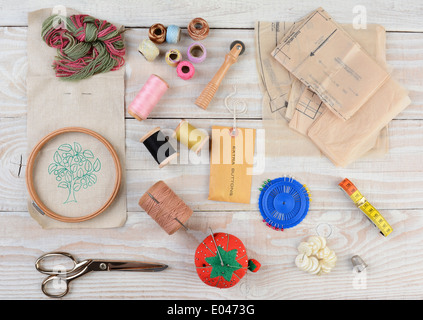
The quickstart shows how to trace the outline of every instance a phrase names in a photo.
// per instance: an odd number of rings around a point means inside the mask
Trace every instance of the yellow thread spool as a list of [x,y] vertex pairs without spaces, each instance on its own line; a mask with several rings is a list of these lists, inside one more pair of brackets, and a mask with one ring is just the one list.
[[172,49],[168,51],[165,56],[165,60],[167,64],[175,68],[182,59],[182,56],[179,50],[175,49]]
[[191,150],[198,153],[205,144],[209,139],[209,135],[204,132],[190,124],[187,120],[182,120],[175,130],[174,136],[177,141],[187,146]]

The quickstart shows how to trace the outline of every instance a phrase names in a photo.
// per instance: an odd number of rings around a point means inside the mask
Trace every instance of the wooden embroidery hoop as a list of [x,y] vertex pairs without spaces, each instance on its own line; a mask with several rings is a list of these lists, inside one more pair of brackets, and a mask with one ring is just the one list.
[[[106,210],[112,203],[116,197],[120,188],[122,175],[120,162],[117,154],[112,145],[103,137],[99,134],[91,130],[80,127],[66,127],[54,131],[45,136],[33,149],[28,159],[26,171],[26,184],[30,197],[35,208],[43,214],[49,217],[62,222],[75,223],[90,220]],[[57,214],[48,208],[40,199],[35,189],[33,179],[33,171],[35,160],[39,152],[43,147],[47,143],[58,135],[71,132],[87,134],[97,139],[107,148],[111,155],[112,155],[116,170],[116,178],[114,188],[112,193],[103,206],[94,212],[84,216],[78,217],[68,217]]]

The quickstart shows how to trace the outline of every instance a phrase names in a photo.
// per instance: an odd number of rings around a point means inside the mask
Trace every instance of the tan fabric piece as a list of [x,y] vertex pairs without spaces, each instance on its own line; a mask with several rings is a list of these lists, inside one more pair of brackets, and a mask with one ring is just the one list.
[[[28,210],[32,217],[44,228],[108,228],[122,226],[126,220],[125,147],[124,80],[125,68],[91,77],[77,82],[64,81],[56,77],[51,65],[57,50],[46,45],[41,37],[41,27],[44,20],[52,13],[52,9],[42,9],[28,14],[28,61],[27,92],[28,102],[27,125],[28,146],[30,150],[47,134],[57,129],[74,126],[90,129],[98,133],[111,143],[119,156],[122,168],[122,183],[118,196],[109,208],[94,219],[77,223],[66,223],[41,215],[28,200]],[[99,207],[111,193],[110,183],[115,177],[115,167],[107,150],[93,138],[87,135],[70,133],[52,140],[40,154],[33,174],[40,194],[59,214],[74,216],[82,216]],[[79,171],[87,180],[79,180],[82,185],[74,188],[79,190],[75,195],[76,201],[67,201],[68,190],[62,186],[58,187],[59,183],[66,181],[64,176],[59,182],[50,166],[56,160],[55,153],[60,147],[64,150],[80,150],[84,163],[85,171]],[[95,171],[91,169],[97,158],[101,163],[101,170]],[[67,9],[67,15],[79,14],[71,9]],[[85,182],[90,180],[91,184],[84,188]],[[91,151],[85,153],[85,159],[82,154],[87,150]],[[91,161],[91,165],[87,163],[87,158]]]
[[337,116],[344,120],[348,119],[358,111],[361,107],[382,85],[389,78],[389,74],[384,67],[379,64],[338,24],[321,8],[310,13],[307,17],[290,29],[272,53],[273,57],[305,85],[315,92],[331,111]]
[[402,87],[394,80],[390,78],[365,105],[363,105],[357,113],[347,121],[342,120],[327,109],[323,113],[313,124],[308,131],[308,135],[311,139],[334,164],[338,166],[345,167],[362,156],[368,151],[372,141],[374,141],[380,130],[409,105],[411,101],[408,95],[408,91]]
[[[289,125],[290,128],[295,130],[306,136],[310,127],[326,107],[317,94],[303,86],[302,92],[294,109]],[[371,56],[381,65],[386,66],[386,34],[385,30],[382,26],[374,24],[369,24],[366,29],[354,29],[352,25],[342,25],[345,31],[355,39],[362,47]],[[365,150],[372,149],[366,153],[365,158],[373,158],[385,155],[389,150],[389,137],[388,128],[384,127],[377,138],[376,142],[373,140],[369,140],[370,146],[365,146]],[[294,91],[294,86],[291,91]],[[287,112],[288,115],[289,106]]]
[[292,86],[295,79],[286,69],[271,56],[271,53],[286,33],[293,23],[283,22],[266,22],[258,21],[255,25],[256,64],[259,75],[261,89],[263,93],[262,108],[263,127],[266,135],[265,140],[265,150],[267,158],[277,157],[281,155],[298,156],[321,156],[320,150],[306,137],[290,129],[285,118],[289,99]]
[[[259,73],[261,89],[263,93],[262,109],[263,125],[266,131],[266,156],[270,157],[284,154],[292,156],[320,156],[321,152],[309,139],[306,135],[306,131],[312,122],[309,118],[295,111],[300,97],[305,92],[305,86],[272,57],[271,53],[280,42],[288,30],[298,23],[280,22],[270,22],[258,21],[255,25],[255,43],[257,55],[256,59],[257,69]],[[354,30],[351,25],[346,24],[342,27],[354,37],[361,41],[366,50],[385,65],[385,56],[386,38],[384,28],[378,25],[371,25],[365,30]],[[389,148],[389,141],[388,130],[384,127],[374,144],[374,148],[364,156],[370,158],[385,155]],[[289,129],[287,121],[291,120],[295,113],[295,119],[289,124],[291,128],[298,131],[304,135]],[[316,94],[314,100],[322,102]]]

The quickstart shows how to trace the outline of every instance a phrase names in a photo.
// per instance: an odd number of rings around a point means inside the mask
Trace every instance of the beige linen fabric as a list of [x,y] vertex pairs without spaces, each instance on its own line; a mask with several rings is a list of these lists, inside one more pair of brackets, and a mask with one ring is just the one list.
[[[52,9],[42,9],[28,14],[28,64],[27,87],[28,108],[27,117],[27,131],[29,151],[45,136],[51,132],[60,128],[73,126],[87,128],[103,136],[114,148],[118,155],[122,168],[122,180],[120,190],[115,200],[109,208],[98,216],[88,221],[77,223],[64,223],[40,214],[32,205],[28,198],[28,212],[44,228],[108,228],[122,226],[126,220],[125,146],[124,79],[125,68],[94,76],[90,78],[74,82],[64,81],[56,77],[52,64],[57,50],[46,45],[41,37],[41,27],[44,20],[52,13]],[[47,206],[58,214],[71,217],[83,216],[95,211],[103,205],[111,194],[116,175],[116,170],[109,151],[97,140],[89,135],[68,133],[54,139],[44,147],[36,160],[33,174],[37,192]],[[72,177],[60,176],[58,162],[62,164],[66,153],[72,154],[73,166],[78,161],[83,161],[83,165],[76,167],[80,179],[76,182],[75,193],[69,196],[69,190],[62,185],[58,187],[61,182],[70,182]],[[79,14],[71,9],[67,9],[67,15]]]

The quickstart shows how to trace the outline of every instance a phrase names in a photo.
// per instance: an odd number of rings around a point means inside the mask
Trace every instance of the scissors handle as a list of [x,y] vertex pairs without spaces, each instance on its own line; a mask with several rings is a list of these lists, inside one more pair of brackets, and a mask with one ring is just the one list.
[[[42,282],[41,287],[42,292],[47,296],[53,298],[60,298],[66,295],[69,291],[69,280],[55,275],[50,275]],[[57,291],[57,293],[52,293],[52,290]],[[49,289],[51,287],[54,289]]]
[[77,262],[75,258],[71,255],[69,253],[63,252],[52,252],[43,255],[36,260],[35,265],[36,269],[41,273],[51,275],[57,275],[62,272],[64,272],[62,268],[58,269],[58,268],[49,269],[45,269],[42,264],[45,261],[52,258],[57,257],[65,258],[73,262],[73,266],[71,270],[65,270],[68,271],[68,272],[74,270],[76,266]]
[[[69,291],[69,283],[73,280],[89,272],[88,267],[91,264],[92,260],[86,260],[79,262],[70,254],[65,252],[53,252],[45,254],[36,260],[35,265],[36,269],[41,273],[49,275],[42,283],[41,286],[42,292],[47,296],[57,298],[65,296]],[[47,269],[42,266],[44,261],[56,257],[64,258],[71,261],[74,266],[70,269],[65,269],[62,265],[58,264],[52,269]],[[58,293],[52,293],[51,290],[58,291]]]

